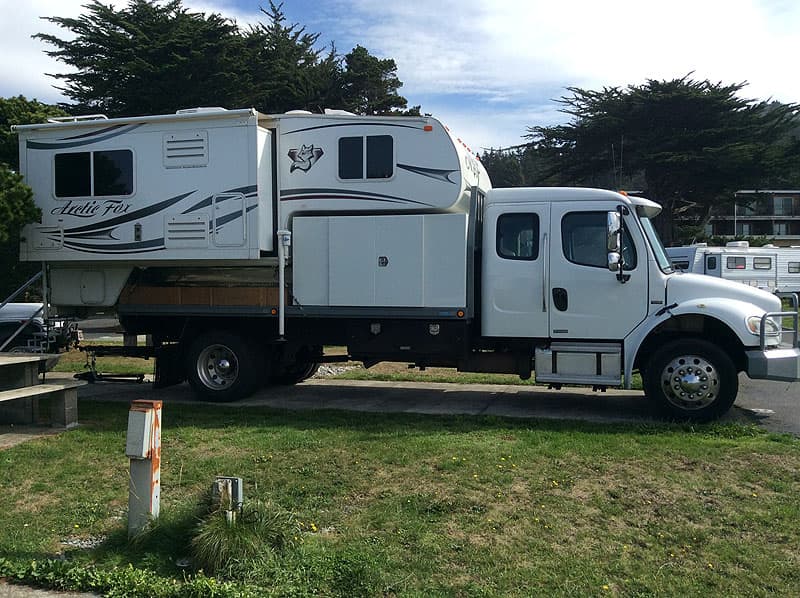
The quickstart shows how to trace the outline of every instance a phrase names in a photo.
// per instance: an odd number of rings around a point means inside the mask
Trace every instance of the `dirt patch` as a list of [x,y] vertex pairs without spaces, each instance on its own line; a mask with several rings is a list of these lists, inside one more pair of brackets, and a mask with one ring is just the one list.
[[58,428],[39,426],[0,425],[0,450],[6,449],[36,438],[54,435],[66,431]]

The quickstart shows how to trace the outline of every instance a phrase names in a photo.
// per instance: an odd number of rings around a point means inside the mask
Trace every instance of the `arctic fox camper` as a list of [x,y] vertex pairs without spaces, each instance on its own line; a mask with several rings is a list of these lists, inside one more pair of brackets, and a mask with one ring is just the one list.
[[348,358],[365,362],[400,361],[420,366],[451,366],[463,371],[511,372],[559,387],[563,384],[630,387],[633,371],[641,371],[647,394],[677,417],[703,420],[719,416],[735,402],[741,370],[752,378],[800,380],[796,313],[791,344],[781,346],[780,301],[769,293],[705,276],[675,275],[651,221],[661,208],[651,201],[603,190],[558,188],[492,190],[486,171],[466,146],[432,117],[365,117],[342,113],[264,115],[252,110],[201,109],[162,116],[57,122],[19,127],[21,168],[42,212],[42,221],[25,229],[21,259],[45,263],[49,300],[62,315],[114,308],[126,333],[152,335],[153,347],[136,349],[156,356],[157,385],[187,379],[200,396],[221,401],[244,397],[260,385],[297,382],[311,375],[319,363],[337,359],[324,353],[325,345],[346,345]]
[[800,293],[800,247],[778,247],[771,245],[760,247],[750,247],[748,241],[731,241],[724,247],[716,247],[701,243],[688,246],[667,248],[667,252],[674,266],[680,270],[719,277],[778,293]]

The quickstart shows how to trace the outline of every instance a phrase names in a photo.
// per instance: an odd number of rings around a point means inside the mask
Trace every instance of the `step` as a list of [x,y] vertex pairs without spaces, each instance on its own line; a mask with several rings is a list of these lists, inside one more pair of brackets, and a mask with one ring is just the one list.
[[37,385],[39,381],[39,374],[54,367],[61,355],[57,354],[37,353],[15,353],[0,353],[0,391],[16,388],[22,388]]
[[39,417],[39,399],[45,398],[50,399],[50,422],[52,426],[57,427],[71,428],[78,424],[77,403],[77,389],[87,383],[76,380],[54,381],[10,390],[0,391],[0,419],[6,423],[27,424],[36,423]]
[[54,383],[47,382],[33,386],[0,391],[0,402],[11,401],[16,399],[33,397],[50,394],[51,393],[75,388],[88,384],[84,381],[76,380],[71,380],[67,381]]
[[0,353],[0,368],[7,365],[13,365],[46,361],[52,358],[58,358],[59,354],[31,353]]

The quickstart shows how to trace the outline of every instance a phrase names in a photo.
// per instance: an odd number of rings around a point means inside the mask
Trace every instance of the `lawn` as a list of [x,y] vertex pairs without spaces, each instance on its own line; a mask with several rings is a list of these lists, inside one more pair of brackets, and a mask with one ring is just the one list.
[[[157,595],[153,588],[184,587],[193,576],[177,565],[186,557],[201,498],[216,474],[244,477],[245,498],[270,500],[296,514],[299,544],[253,566],[225,590],[262,595],[508,596],[793,595],[800,585],[800,441],[743,426],[607,425],[468,417],[277,411],[264,408],[164,405],[161,518],[150,534],[130,546],[125,539],[128,474],[124,451],[127,405],[81,401],[81,428],[0,451],[1,512],[0,572],[82,588],[93,587],[123,595]],[[41,573],[43,560],[57,555],[65,560]],[[211,590],[194,594],[211,596],[222,587],[200,578]],[[108,572],[123,572],[127,585],[118,579]]]

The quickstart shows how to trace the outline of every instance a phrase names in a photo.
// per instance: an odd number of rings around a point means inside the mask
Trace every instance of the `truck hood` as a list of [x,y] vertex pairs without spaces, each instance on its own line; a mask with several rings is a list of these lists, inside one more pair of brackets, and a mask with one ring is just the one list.
[[781,302],[779,298],[768,292],[740,283],[701,274],[683,273],[675,273],[669,277],[667,285],[667,295],[666,300],[668,305],[675,303],[680,304],[687,301],[710,298],[735,300],[752,304],[766,312],[776,312],[781,311]]

